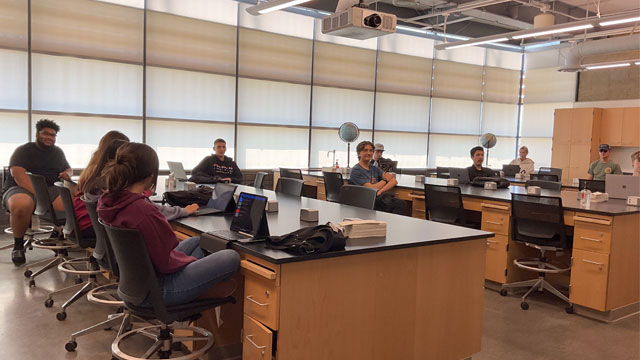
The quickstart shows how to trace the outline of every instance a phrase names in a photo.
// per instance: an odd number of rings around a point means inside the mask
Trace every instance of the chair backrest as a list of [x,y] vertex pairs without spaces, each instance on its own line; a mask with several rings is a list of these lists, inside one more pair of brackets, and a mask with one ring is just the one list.
[[593,192],[605,192],[606,190],[606,182],[602,180],[595,180],[579,179],[579,190],[589,190]]
[[512,238],[517,241],[533,244],[558,248],[565,249],[569,247],[566,235],[562,202],[561,197],[552,197],[532,195],[518,194],[512,193]]
[[93,256],[101,266],[110,270],[117,279],[119,276],[119,272],[114,253],[104,226],[98,219],[97,210],[97,201],[90,201],[83,197],[82,200],[85,205],[91,221],[94,230],[96,235],[96,244],[93,252]]
[[163,300],[155,270],[149,256],[143,236],[138,230],[118,228],[103,223],[114,252],[116,260],[119,266],[120,274],[118,285],[118,294],[123,301],[135,305],[141,305],[147,298],[153,306],[155,315],[159,320],[163,321],[169,318],[166,306]]
[[561,182],[562,178],[562,172],[563,172],[562,168],[542,167],[540,167],[538,171],[538,173],[550,174],[558,176],[557,177],[557,181]]
[[280,177],[276,186],[275,192],[279,192],[300,197],[302,193],[302,188],[305,181],[297,179],[289,178],[284,178]]
[[427,220],[452,224],[466,225],[466,218],[463,206],[461,191],[459,187],[453,186],[448,186],[425,184],[425,215]]
[[268,175],[266,172],[257,172],[255,176],[253,187],[254,185],[254,187],[262,189],[265,176]]
[[535,174],[530,174],[530,179],[533,180],[541,180],[546,181],[559,182],[558,176],[554,174],[546,173],[539,173]]
[[449,177],[449,168],[447,167],[436,167],[436,172],[437,178],[444,178],[448,179]]
[[537,186],[543,189],[553,190],[560,191],[562,187],[561,183],[557,182],[540,180],[529,180],[525,183],[525,187],[533,186]]
[[53,223],[58,226],[64,224],[64,220],[62,216],[58,216],[49,197],[49,192],[45,177],[40,175],[34,174],[27,172],[35,192],[36,206],[34,213],[40,217]]
[[327,172],[323,172],[324,183],[326,198],[327,201],[336,202],[340,201],[339,200],[341,187],[345,184],[341,173]]
[[346,184],[341,187],[339,195],[339,203],[373,210],[375,206],[375,203],[377,195],[377,190],[373,188],[369,188],[364,186],[354,185],[350,185]]
[[68,235],[67,237],[78,244],[82,248],[94,247],[96,243],[95,238],[85,238],[82,234],[77,219],[74,205],[70,190],[64,186],[62,182],[56,182],[55,185],[58,191],[63,204],[66,220],[63,232]]
[[300,169],[299,169],[280,168],[280,177],[283,178],[291,178],[296,179],[303,180],[303,177]]

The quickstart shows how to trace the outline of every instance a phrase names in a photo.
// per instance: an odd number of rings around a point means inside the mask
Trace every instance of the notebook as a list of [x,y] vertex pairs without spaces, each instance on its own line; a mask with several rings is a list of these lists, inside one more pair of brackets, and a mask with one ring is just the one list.
[[229,230],[217,230],[206,233],[216,238],[219,238],[226,241],[250,242],[262,240],[269,236],[269,232],[265,209],[268,199],[264,196],[241,192],[238,198],[237,207]]
[[212,196],[205,207],[199,209],[194,212],[193,216],[207,215],[212,214],[218,214],[231,213],[236,210],[236,205],[233,196],[238,185],[222,183],[217,183],[213,190]]
[[175,179],[181,181],[187,181],[187,176],[182,163],[180,162],[167,161],[167,162],[170,172],[173,172]]
[[449,178],[452,179],[458,179],[458,183],[461,184],[468,184],[470,183],[468,170],[465,168],[456,168],[450,167],[449,170]]

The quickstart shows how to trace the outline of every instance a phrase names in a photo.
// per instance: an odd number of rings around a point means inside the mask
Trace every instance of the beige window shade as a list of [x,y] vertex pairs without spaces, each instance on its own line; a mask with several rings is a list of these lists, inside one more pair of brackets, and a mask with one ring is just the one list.
[[544,69],[529,70],[525,72],[525,78],[523,82],[524,87],[524,103],[569,102],[575,101],[576,81],[576,73],[559,72],[556,68],[542,68]]
[[0,0],[0,47],[24,50],[27,48],[27,2],[23,0]]
[[32,51],[71,55],[136,63],[142,63],[143,41],[143,10],[129,7],[114,5],[96,1],[82,0],[32,0]]
[[518,103],[520,75],[520,71],[504,69],[492,67],[485,67],[484,88],[484,101],[490,102],[516,104]]
[[442,60],[435,60],[435,69],[433,85],[433,97],[469,100],[475,100],[479,101],[481,99],[482,83],[482,66],[466,64]]
[[235,75],[236,61],[236,27],[232,26],[195,19],[163,13],[149,11],[147,15],[147,64],[153,66],[160,66],[230,75]]
[[315,46],[314,71],[314,85],[374,91],[375,73],[376,52],[371,50],[340,45],[316,41]]
[[429,96],[429,92],[431,84],[432,66],[432,59],[416,57],[385,52],[378,52],[377,91],[384,92],[412,95]]
[[238,74],[242,77],[291,82],[302,84],[310,84],[311,76],[312,40],[303,39],[255,30],[241,28],[239,39],[239,67]]

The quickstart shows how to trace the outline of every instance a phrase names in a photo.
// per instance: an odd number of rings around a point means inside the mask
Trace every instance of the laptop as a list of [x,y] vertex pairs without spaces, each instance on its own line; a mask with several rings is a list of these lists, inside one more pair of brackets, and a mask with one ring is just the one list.
[[629,196],[640,196],[640,177],[635,176],[621,175],[607,174],[605,178],[605,183],[606,193],[608,193],[609,198],[625,199]]
[[504,176],[512,177],[519,173],[520,173],[520,165],[503,165],[502,168],[503,173],[504,171]]
[[188,179],[182,163],[180,162],[167,161],[167,162],[170,172],[173,172],[174,176],[176,180],[186,182],[187,180]]
[[236,204],[233,196],[238,186],[233,184],[219,183],[214,187],[211,198],[205,207],[200,208],[193,213],[193,216],[197,216],[213,214],[233,213],[236,209]]
[[449,178],[452,179],[458,179],[459,184],[469,184],[470,182],[468,170],[465,168],[456,168],[450,167],[449,170]]
[[236,210],[230,226],[230,230],[214,230],[205,234],[227,241],[252,242],[262,240],[269,236],[269,232],[266,214],[265,210],[268,198],[263,196],[241,192],[239,196]]

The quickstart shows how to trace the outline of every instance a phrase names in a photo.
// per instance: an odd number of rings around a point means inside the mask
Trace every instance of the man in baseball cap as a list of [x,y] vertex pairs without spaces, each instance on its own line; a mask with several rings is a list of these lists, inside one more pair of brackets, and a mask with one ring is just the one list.
[[604,181],[606,174],[623,174],[619,165],[610,160],[610,146],[607,144],[599,144],[599,153],[600,159],[593,162],[590,166],[588,171],[590,179],[596,180],[600,180]]
[[382,155],[385,150],[384,145],[380,143],[376,143],[374,146],[374,152],[373,157],[370,163],[370,165],[376,166],[380,168],[386,172],[397,172],[396,165],[397,163],[391,160],[392,159],[383,158]]

